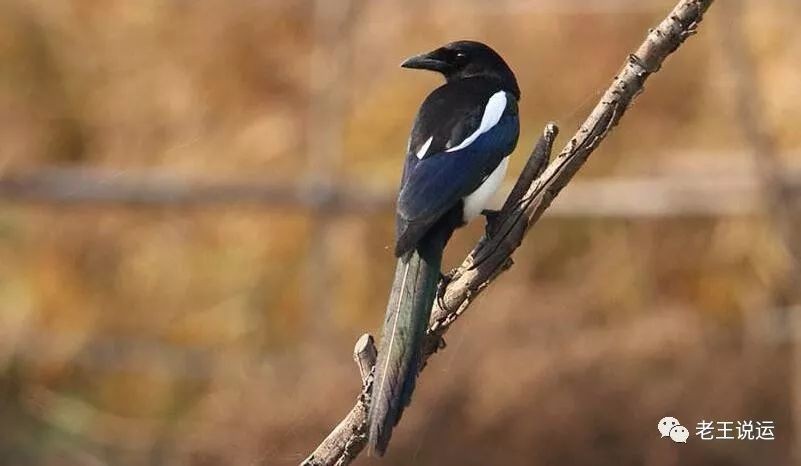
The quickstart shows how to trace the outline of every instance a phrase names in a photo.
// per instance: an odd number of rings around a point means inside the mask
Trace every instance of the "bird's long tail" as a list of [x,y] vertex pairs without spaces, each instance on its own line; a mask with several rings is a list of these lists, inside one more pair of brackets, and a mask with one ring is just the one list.
[[423,338],[427,327],[441,272],[442,253],[450,232],[438,239],[430,237],[419,247],[398,260],[393,284],[387,308],[384,326],[376,364],[370,408],[368,418],[370,451],[382,456],[387,448],[393,429],[399,420],[404,408],[409,404],[418,372]]

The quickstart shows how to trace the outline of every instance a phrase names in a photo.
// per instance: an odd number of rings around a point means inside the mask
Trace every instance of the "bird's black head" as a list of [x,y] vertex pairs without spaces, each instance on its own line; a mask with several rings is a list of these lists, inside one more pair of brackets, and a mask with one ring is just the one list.
[[500,84],[519,99],[520,91],[514,74],[500,55],[488,46],[480,42],[464,40],[450,43],[430,52],[411,57],[400,65],[405,68],[420,69],[435,71],[443,74],[448,82],[473,77],[486,77],[499,80]]

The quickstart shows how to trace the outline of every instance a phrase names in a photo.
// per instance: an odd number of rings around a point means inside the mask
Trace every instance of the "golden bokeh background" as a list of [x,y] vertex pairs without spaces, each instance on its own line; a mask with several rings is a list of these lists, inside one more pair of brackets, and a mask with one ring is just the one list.
[[[516,71],[522,91],[520,141],[509,174],[518,172],[544,123],[554,119],[562,128],[559,148],[583,120],[628,55],[675,4],[672,0],[331,1],[325,0],[0,0],[0,465],[287,465],[299,463],[351,407],[360,387],[350,350],[362,331],[379,332],[393,269],[393,197],[415,108],[441,78],[398,68],[404,58],[458,38],[480,39],[498,49]],[[745,56],[761,124],[790,175],[801,159],[801,4],[793,0],[748,1],[733,11],[734,0],[713,4],[697,36],[689,40],[650,81],[638,101],[516,252],[515,266],[491,287],[447,336],[448,349],[430,361],[384,461],[363,457],[356,464],[414,465],[737,465],[790,464],[801,439],[801,361],[793,356],[793,291],[801,285],[756,185],[759,156],[743,122],[737,62]],[[775,441],[700,441],[677,446],[658,437],[655,424],[666,414],[685,420],[692,433],[699,420],[775,420]],[[203,183],[300,189],[301,196],[171,202],[169,194],[157,199],[75,200],[98,185],[111,192],[132,184],[139,194],[155,186],[177,195]],[[652,184],[678,182],[735,186],[661,202]],[[479,222],[454,236],[445,263],[454,267],[483,232]],[[593,188],[615,182],[639,186],[623,205]],[[20,195],[29,180],[46,179],[35,199]],[[348,198],[326,198],[326,192],[347,192]]]

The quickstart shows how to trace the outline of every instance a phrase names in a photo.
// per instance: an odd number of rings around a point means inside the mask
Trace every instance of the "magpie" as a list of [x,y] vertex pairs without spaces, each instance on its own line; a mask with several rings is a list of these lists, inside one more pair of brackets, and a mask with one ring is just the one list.
[[508,166],[508,156],[515,148],[519,134],[518,103],[520,91],[514,74],[499,54],[483,43],[472,41],[457,41],[404,61],[400,67],[434,71],[443,75],[446,82],[428,95],[418,111],[409,139],[397,203],[395,255],[398,259],[390,295],[375,369],[372,396],[368,417],[370,451],[380,456],[386,451],[393,429],[410,400],[419,368],[422,342],[437,293],[443,251],[453,232],[483,212],[485,205],[500,185]]

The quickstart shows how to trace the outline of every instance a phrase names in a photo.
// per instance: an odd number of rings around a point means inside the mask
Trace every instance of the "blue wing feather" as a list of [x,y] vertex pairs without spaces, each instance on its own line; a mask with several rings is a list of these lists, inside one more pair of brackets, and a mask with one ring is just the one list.
[[452,152],[441,151],[427,156],[421,160],[411,153],[407,157],[397,208],[397,232],[396,255],[400,256],[413,249],[419,240],[436,221],[460,202],[462,198],[476,190],[484,180],[515,147],[520,132],[516,106],[512,111],[507,111],[497,124],[465,148]]

